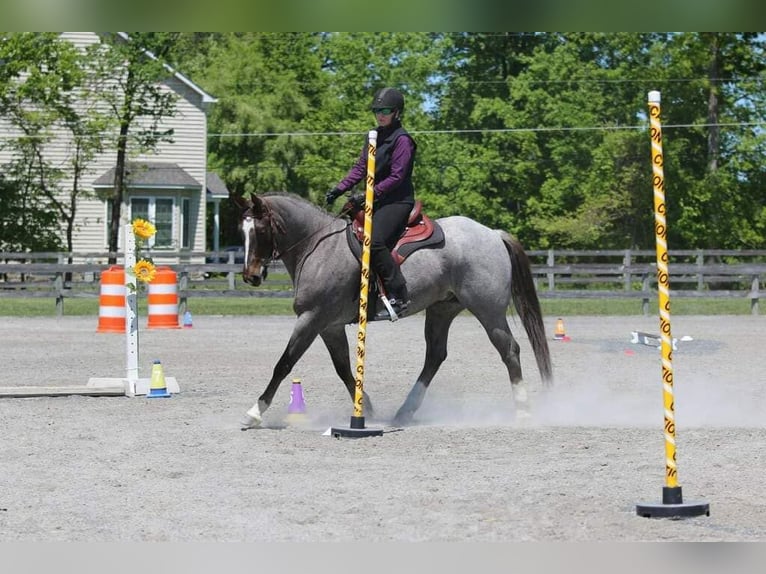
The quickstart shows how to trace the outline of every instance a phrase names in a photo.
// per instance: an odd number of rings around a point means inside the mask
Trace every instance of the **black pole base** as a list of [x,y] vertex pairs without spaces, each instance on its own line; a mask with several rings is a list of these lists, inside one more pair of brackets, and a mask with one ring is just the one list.
[[648,518],[685,518],[705,515],[710,516],[709,504],[702,501],[697,501],[684,503],[682,495],[681,486],[677,487],[663,487],[663,492],[662,503],[648,504],[636,504],[636,511],[637,515]]
[[358,417],[352,416],[351,418],[349,427],[331,427],[331,435],[336,438],[361,438],[373,436],[383,436],[383,429],[376,429],[366,428],[365,425],[364,417]]

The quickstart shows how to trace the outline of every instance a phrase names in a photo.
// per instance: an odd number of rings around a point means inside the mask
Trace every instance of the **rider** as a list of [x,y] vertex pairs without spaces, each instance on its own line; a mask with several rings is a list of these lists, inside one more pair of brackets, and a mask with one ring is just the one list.
[[[410,301],[405,280],[398,265],[393,260],[391,251],[404,230],[410,213],[414,205],[414,189],[412,178],[416,147],[415,141],[402,126],[401,119],[404,109],[404,97],[400,91],[389,87],[378,90],[374,95],[371,107],[377,121],[377,146],[375,160],[374,195],[371,246],[370,254],[372,268],[382,281],[392,307],[397,315],[406,309]],[[357,162],[335,188],[326,194],[326,201],[329,205],[338,197],[366,179],[367,149],[366,143]]]

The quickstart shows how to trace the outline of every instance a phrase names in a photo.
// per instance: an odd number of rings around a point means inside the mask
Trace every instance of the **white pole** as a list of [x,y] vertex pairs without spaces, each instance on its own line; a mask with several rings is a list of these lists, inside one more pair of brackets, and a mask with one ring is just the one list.
[[214,251],[218,252],[220,248],[220,199],[214,199],[214,225],[213,248]]
[[124,243],[125,253],[124,271],[126,292],[125,306],[126,328],[126,396],[135,396],[138,375],[138,330],[137,307],[137,282],[133,268],[136,263],[136,256],[135,252],[136,244],[132,224],[125,224],[125,239]]

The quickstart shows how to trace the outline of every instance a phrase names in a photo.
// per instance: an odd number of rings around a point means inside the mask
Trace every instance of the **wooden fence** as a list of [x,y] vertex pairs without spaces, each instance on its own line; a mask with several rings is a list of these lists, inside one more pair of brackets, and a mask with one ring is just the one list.
[[[551,298],[560,299],[590,298],[595,299],[624,298],[637,299],[644,314],[648,314],[650,303],[657,300],[656,255],[654,251],[618,250],[591,251],[548,250],[528,251],[539,296],[543,299]],[[99,297],[100,273],[108,268],[109,253],[76,254],[60,253],[0,253],[0,297],[47,297],[55,299],[56,313],[62,316],[65,299],[79,297]],[[759,314],[760,287],[766,276],[766,250],[701,250],[671,251],[669,255],[671,297],[724,298],[739,298],[748,300],[752,314]],[[257,289],[245,285],[241,280],[241,264],[234,261],[242,254],[205,252],[201,253],[167,253],[162,257],[167,260],[183,258],[185,262],[168,264],[178,275],[179,313],[184,311],[190,297],[292,297],[292,286],[280,262],[271,266],[269,279]],[[194,259],[225,262],[193,263]]]
[[[647,250],[561,251],[528,251],[540,298],[634,298],[640,300],[643,314],[648,314],[650,301],[657,301],[656,252]],[[749,301],[751,314],[759,314],[760,286],[766,276],[766,250],[669,250],[670,298],[743,298]]]

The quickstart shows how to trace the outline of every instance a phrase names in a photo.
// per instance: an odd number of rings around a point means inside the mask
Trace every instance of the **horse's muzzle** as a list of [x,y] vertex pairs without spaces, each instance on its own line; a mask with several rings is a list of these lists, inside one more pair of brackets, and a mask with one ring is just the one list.
[[264,262],[255,265],[245,266],[243,270],[243,280],[248,284],[254,287],[258,287],[262,282],[266,280],[268,273],[268,265]]

